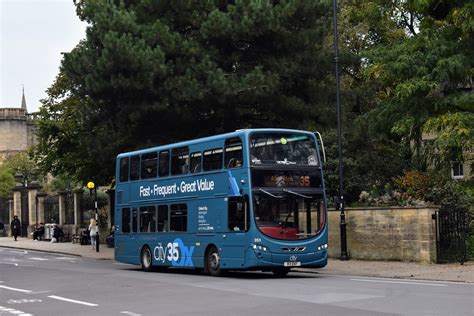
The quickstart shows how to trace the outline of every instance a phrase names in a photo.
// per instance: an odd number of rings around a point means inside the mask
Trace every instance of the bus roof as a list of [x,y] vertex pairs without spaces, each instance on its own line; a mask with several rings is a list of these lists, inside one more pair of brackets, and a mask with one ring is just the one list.
[[254,132],[283,132],[304,133],[313,134],[307,131],[301,130],[292,129],[276,128],[254,128],[252,129],[239,129],[233,132],[204,137],[196,139],[189,140],[145,148],[129,152],[121,153],[116,157],[118,158],[158,151],[165,149],[174,148],[185,146],[194,145],[199,144],[205,142],[213,141],[225,138],[240,136],[246,136]]

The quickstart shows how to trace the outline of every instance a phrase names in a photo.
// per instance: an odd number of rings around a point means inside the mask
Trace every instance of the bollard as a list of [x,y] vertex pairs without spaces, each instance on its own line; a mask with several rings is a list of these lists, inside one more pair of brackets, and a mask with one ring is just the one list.
[[96,237],[96,252],[99,252],[99,233],[97,230]]

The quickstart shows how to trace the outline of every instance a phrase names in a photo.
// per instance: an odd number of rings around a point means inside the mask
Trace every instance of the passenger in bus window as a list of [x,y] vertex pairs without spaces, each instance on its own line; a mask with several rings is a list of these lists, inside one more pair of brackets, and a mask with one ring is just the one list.
[[182,167],[181,165],[181,170],[182,172],[180,173],[184,174],[188,173],[189,163],[189,159],[190,158],[186,157],[183,162]]

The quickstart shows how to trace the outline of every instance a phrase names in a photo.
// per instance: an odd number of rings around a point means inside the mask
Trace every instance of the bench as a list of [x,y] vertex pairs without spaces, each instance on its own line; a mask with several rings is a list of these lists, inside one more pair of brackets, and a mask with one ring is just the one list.
[[72,243],[80,243],[81,237],[81,235],[73,234],[72,237]]
[[64,232],[64,234],[61,238],[61,242],[70,242],[71,240],[71,235],[69,231],[65,231],[67,232]]

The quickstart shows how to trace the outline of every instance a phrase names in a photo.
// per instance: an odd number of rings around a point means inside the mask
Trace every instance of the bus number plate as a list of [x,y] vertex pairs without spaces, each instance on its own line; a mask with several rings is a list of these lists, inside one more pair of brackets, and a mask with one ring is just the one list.
[[284,262],[284,266],[286,267],[290,267],[301,266],[301,262]]

